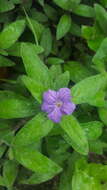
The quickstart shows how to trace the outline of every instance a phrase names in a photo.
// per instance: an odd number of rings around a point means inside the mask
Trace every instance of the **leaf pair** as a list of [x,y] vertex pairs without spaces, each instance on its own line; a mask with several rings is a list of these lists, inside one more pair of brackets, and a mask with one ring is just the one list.
[[90,6],[82,4],[80,4],[81,0],[74,0],[76,1],[72,0],[65,0],[67,1],[63,0],[58,1],[60,0],[54,0],[55,3],[60,7],[65,10],[68,10],[80,16],[89,17],[94,17],[95,16],[94,11],[94,9]]
[[[33,183],[37,184],[50,179],[57,174],[62,170],[59,166],[42,154],[37,150],[36,149],[36,145],[43,137],[47,136],[47,135],[53,127],[53,122],[44,117],[44,115],[40,113],[41,114],[36,115],[33,119],[28,122],[27,123],[17,134],[14,140],[13,145],[14,145],[13,148],[14,155],[16,160],[21,164],[34,172],[36,172],[27,180],[23,182],[25,183],[29,183],[33,184]],[[34,182],[34,179],[37,175],[37,178]],[[40,179],[39,177],[40,175]]]

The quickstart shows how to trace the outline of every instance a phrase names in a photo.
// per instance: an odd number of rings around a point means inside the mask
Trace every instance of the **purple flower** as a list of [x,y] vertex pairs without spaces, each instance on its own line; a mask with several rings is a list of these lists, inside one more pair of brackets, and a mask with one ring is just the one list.
[[58,90],[60,91],[49,90],[43,94],[43,103],[41,109],[42,107],[42,111],[44,111],[48,113],[48,118],[56,123],[59,123],[61,119],[62,116],[64,115],[68,115],[73,114],[71,113],[75,110],[76,106],[75,104],[71,102],[71,97],[72,99],[70,89],[66,88],[62,88],[60,89]]

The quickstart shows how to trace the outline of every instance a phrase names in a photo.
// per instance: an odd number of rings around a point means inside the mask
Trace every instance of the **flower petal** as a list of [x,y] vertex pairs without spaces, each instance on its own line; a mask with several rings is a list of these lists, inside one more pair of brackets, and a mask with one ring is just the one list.
[[57,107],[55,107],[54,111],[52,111],[49,115],[48,113],[48,118],[56,123],[59,123],[61,119],[62,115],[62,114],[59,108]]
[[74,103],[70,102],[67,102],[63,103],[63,104],[61,108],[62,113],[68,115],[72,114],[76,107],[76,105]]
[[64,102],[65,101],[70,101],[71,99],[71,92],[69,88],[61,88],[57,93],[57,98],[58,98]]
[[44,102],[41,107],[41,110],[46,112],[49,113],[53,111],[55,106],[51,104],[49,104],[46,102]]
[[52,90],[49,90],[43,94],[43,100],[50,104],[53,103],[55,103],[57,95],[57,92]]

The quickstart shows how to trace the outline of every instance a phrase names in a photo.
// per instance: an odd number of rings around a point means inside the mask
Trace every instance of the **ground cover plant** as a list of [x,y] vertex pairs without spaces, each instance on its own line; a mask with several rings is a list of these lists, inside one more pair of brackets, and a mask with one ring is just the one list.
[[107,190],[107,110],[107,16],[107,0],[25,0],[0,0],[0,190],[51,190]]

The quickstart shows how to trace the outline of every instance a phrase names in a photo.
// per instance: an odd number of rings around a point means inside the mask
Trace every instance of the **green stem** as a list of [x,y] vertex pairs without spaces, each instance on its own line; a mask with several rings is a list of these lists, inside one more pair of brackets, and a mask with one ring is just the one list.
[[34,28],[31,21],[30,20],[30,19],[24,7],[23,8],[24,12],[26,16],[26,18],[30,26],[35,38],[36,45],[39,45],[36,33],[35,32]]

